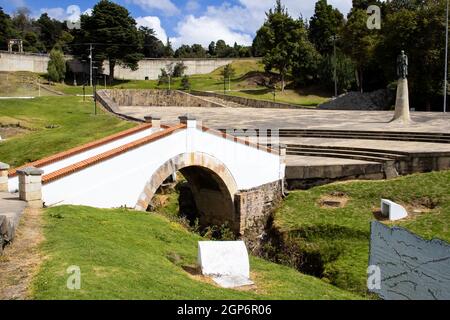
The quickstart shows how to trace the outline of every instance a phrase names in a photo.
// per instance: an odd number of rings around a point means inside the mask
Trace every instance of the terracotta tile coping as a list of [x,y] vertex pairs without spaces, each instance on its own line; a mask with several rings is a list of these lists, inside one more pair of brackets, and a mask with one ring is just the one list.
[[[100,146],[126,137],[139,132],[143,131],[152,127],[151,123],[146,123],[136,127],[120,132],[92,142],[88,143],[84,145],[73,148],[45,158],[26,164],[8,171],[8,177],[11,178],[17,176],[17,170],[32,166],[37,168],[42,167],[81,153],[92,149]],[[168,128],[168,126],[160,126],[163,128]]]
[[[172,134],[178,130],[182,130],[187,128],[186,124],[180,124],[172,127],[162,126],[165,130],[154,133],[149,136],[142,138],[111,150],[53,172],[42,177],[42,183],[47,184],[84,169],[104,161],[110,159],[147,144],[168,136]],[[152,127],[149,123],[140,126],[88,144],[80,147],[75,148],[47,158],[42,159],[22,167],[32,166],[42,166],[68,157],[78,153],[134,133]],[[270,153],[279,154],[278,151],[266,146],[249,142],[243,139],[232,136],[220,131],[207,128],[208,127],[199,127],[200,130],[239,143]],[[19,170],[21,168],[17,168],[13,171]]]
[[132,150],[170,135],[178,130],[185,129],[187,125],[181,124],[166,129],[163,131],[157,132],[151,135],[137,140],[127,144],[95,156],[85,160],[61,169],[46,175],[42,176],[42,184],[47,184],[54,181],[62,178],[71,174],[89,167],[104,161],[115,157]]

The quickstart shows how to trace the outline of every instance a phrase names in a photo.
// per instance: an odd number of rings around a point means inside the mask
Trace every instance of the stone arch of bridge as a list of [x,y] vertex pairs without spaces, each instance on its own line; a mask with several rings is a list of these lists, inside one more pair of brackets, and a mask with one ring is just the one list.
[[234,197],[238,190],[236,182],[230,171],[222,161],[210,155],[203,153],[196,152],[179,154],[167,161],[154,172],[145,187],[140,197],[136,206],[137,210],[146,211],[157,191],[167,178],[179,171],[186,178],[194,200],[198,214],[198,218],[201,226],[205,226],[216,225],[220,226],[227,222],[232,231],[239,233],[240,219],[239,215],[235,213]]

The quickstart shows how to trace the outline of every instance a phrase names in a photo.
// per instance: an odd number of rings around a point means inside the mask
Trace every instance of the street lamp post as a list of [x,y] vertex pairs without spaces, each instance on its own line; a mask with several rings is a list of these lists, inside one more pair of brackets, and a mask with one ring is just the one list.
[[94,100],[94,115],[97,115],[97,109],[96,92],[96,86],[97,80],[96,82],[97,77],[97,73],[98,67],[93,67],[94,79],[93,84],[94,88],[94,92],[93,96]]
[[334,59],[334,71],[333,73],[334,81],[335,97],[339,96],[338,95],[337,76],[337,63],[336,58],[337,60],[336,49],[336,41],[338,40],[338,36],[336,35],[334,35],[330,37],[330,40],[333,41]]
[[448,87],[447,89],[448,83],[448,43],[449,23],[449,0],[447,0],[446,15],[446,37],[445,58],[445,65],[444,86],[444,105],[443,109],[444,113],[446,113],[447,105],[447,101]]

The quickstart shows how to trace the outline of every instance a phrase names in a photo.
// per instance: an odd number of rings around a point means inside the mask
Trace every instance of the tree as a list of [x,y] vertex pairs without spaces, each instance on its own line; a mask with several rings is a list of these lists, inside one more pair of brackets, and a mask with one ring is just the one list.
[[234,77],[235,73],[235,71],[231,64],[227,64],[224,68],[220,73],[223,78],[224,84],[224,93],[226,90],[226,81],[230,82],[229,83],[229,86],[231,86],[231,78]]
[[321,84],[328,89],[331,90],[334,88],[334,68],[336,63],[336,74],[338,87],[338,91],[346,91],[352,88],[355,83],[355,67],[353,61],[347,56],[338,49],[336,56],[332,55],[327,55],[322,58],[318,69],[318,73],[320,80]]
[[257,35],[260,39],[262,47],[265,53],[263,60],[266,71],[270,72],[273,68],[279,72],[281,79],[281,88],[284,92],[286,77],[293,64],[295,53],[298,50],[300,42],[307,41],[307,32],[304,24],[302,20],[296,20],[292,19],[283,5],[280,0],[277,0],[276,5],[274,10],[270,9],[266,16],[266,20],[263,26],[258,30]]
[[48,71],[49,80],[53,81],[54,82],[61,82],[65,79],[66,69],[66,63],[64,58],[64,54],[60,51],[55,49],[50,52],[50,58],[47,71]]
[[201,46],[203,45],[197,44],[193,44],[191,47],[192,56],[190,57],[195,58],[206,58],[207,54],[207,51]]
[[292,71],[292,75],[296,84],[300,85],[304,85],[316,78],[316,77],[321,59],[321,55],[317,51],[313,44],[305,37],[300,41],[298,43],[298,47],[293,53]]
[[364,84],[364,74],[365,72],[373,62],[374,54],[375,50],[378,45],[380,39],[378,30],[369,30],[367,27],[367,14],[365,10],[357,9],[352,9],[347,22],[343,31],[342,40],[344,52],[352,58],[356,66],[357,73],[358,87],[361,92],[363,92]]
[[187,68],[187,66],[182,62],[177,62],[173,68],[172,77],[177,78],[181,77],[183,76],[185,71]]
[[146,27],[140,27],[138,31],[141,41],[143,49],[142,50],[143,55],[148,58],[160,58],[164,56],[165,52],[165,47],[162,41],[161,41],[155,36],[155,32],[153,29]]
[[47,52],[50,52],[51,50],[61,38],[63,34],[63,27],[64,23],[50,18],[47,13],[43,13],[40,17],[36,22],[39,27],[40,31],[39,35],[39,39],[45,47]]
[[191,47],[188,45],[181,45],[175,52],[174,56],[177,58],[187,58],[191,57],[192,51]]
[[381,39],[375,55],[376,64],[381,66],[387,82],[396,82],[397,78],[396,69],[396,59],[401,50],[405,50],[410,62],[408,80],[410,88],[410,100],[413,107],[424,110],[431,110],[433,104],[438,105],[440,111],[442,107],[443,83],[443,68],[445,61],[445,19],[446,1],[442,0],[436,1],[400,1],[396,0],[386,5],[387,14],[384,19]]
[[318,0],[315,6],[315,12],[313,17],[311,17],[309,25],[309,38],[321,55],[322,54],[330,54],[333,49],[333,43],[330,39],[331,37],[339,34],[344,25],[344,18],[338,9],[334,9],[331,5],[328,5],[327,0]]
[[13,28],[12,21],[9,15],[5,14],[2,8],[0,6],[0,50],[6,50],[8,47],[8,40],[12,38],[13,36]]
[[168,84],[169,82],[169,75],[165,68],[162,68],[161,71],[161,73],[158,78],[158,86],[162,85],[163,84]]
[[181,81],[181,89],[186,91],[190,90],[191,86],[189,79],[190,78],[186,75],[184,76],[183,77]]
[[[116,65],[119,64],[132,70],[138,70],[138,61],[144,56],[139,53],[141,46],[140,38],[136,26],[136,22],[131,16],[127,9],[119,5],[108,0],[100,0],[94,7],[91,15],[82,15],[81,21],[83,32],[81,37],[85,43],[96,43],[95,50],[95,59],[101,62],[105,60],[109,60],[109,81],[112,82],[114,78],[114,70]],[[86,52],[87,47],[83,47],[84,51]]]
[[167,38],[166,44],[164,48],[164,57],[169,58],[175,57],[174,56],[174,51],[172,47],[172,45],[169,38]]
[[208,49],[208,54],[211,56],[216,56],[217,52],[216,54],[216,45],[214,41],[213,41],[209,44]]

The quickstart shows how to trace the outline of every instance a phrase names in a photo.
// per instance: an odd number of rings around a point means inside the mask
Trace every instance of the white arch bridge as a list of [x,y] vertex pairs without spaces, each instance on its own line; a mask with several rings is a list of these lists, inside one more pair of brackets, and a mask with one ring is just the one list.
[[46,206],[65,205],[83,205],[104,208],[127,207],[145,212],[158,189],[166,179],[178,171],[182,173],[188,182],[199,213],[200,223],[221,225],[226,221],[236,233],[243,235],[262,231],[274,205],[281,199],[285,169],[284,149],[273,149],[213,130],[198,125],[196,120],[188,116],[180,117],[180,123],[174,127],[161,126],[159,119],[148,117],[147,123],[126,131],[80,147],[72,149],[9,171],[8,187],[11,192],[19,190],[21,198],[28,201],[43,201]]

